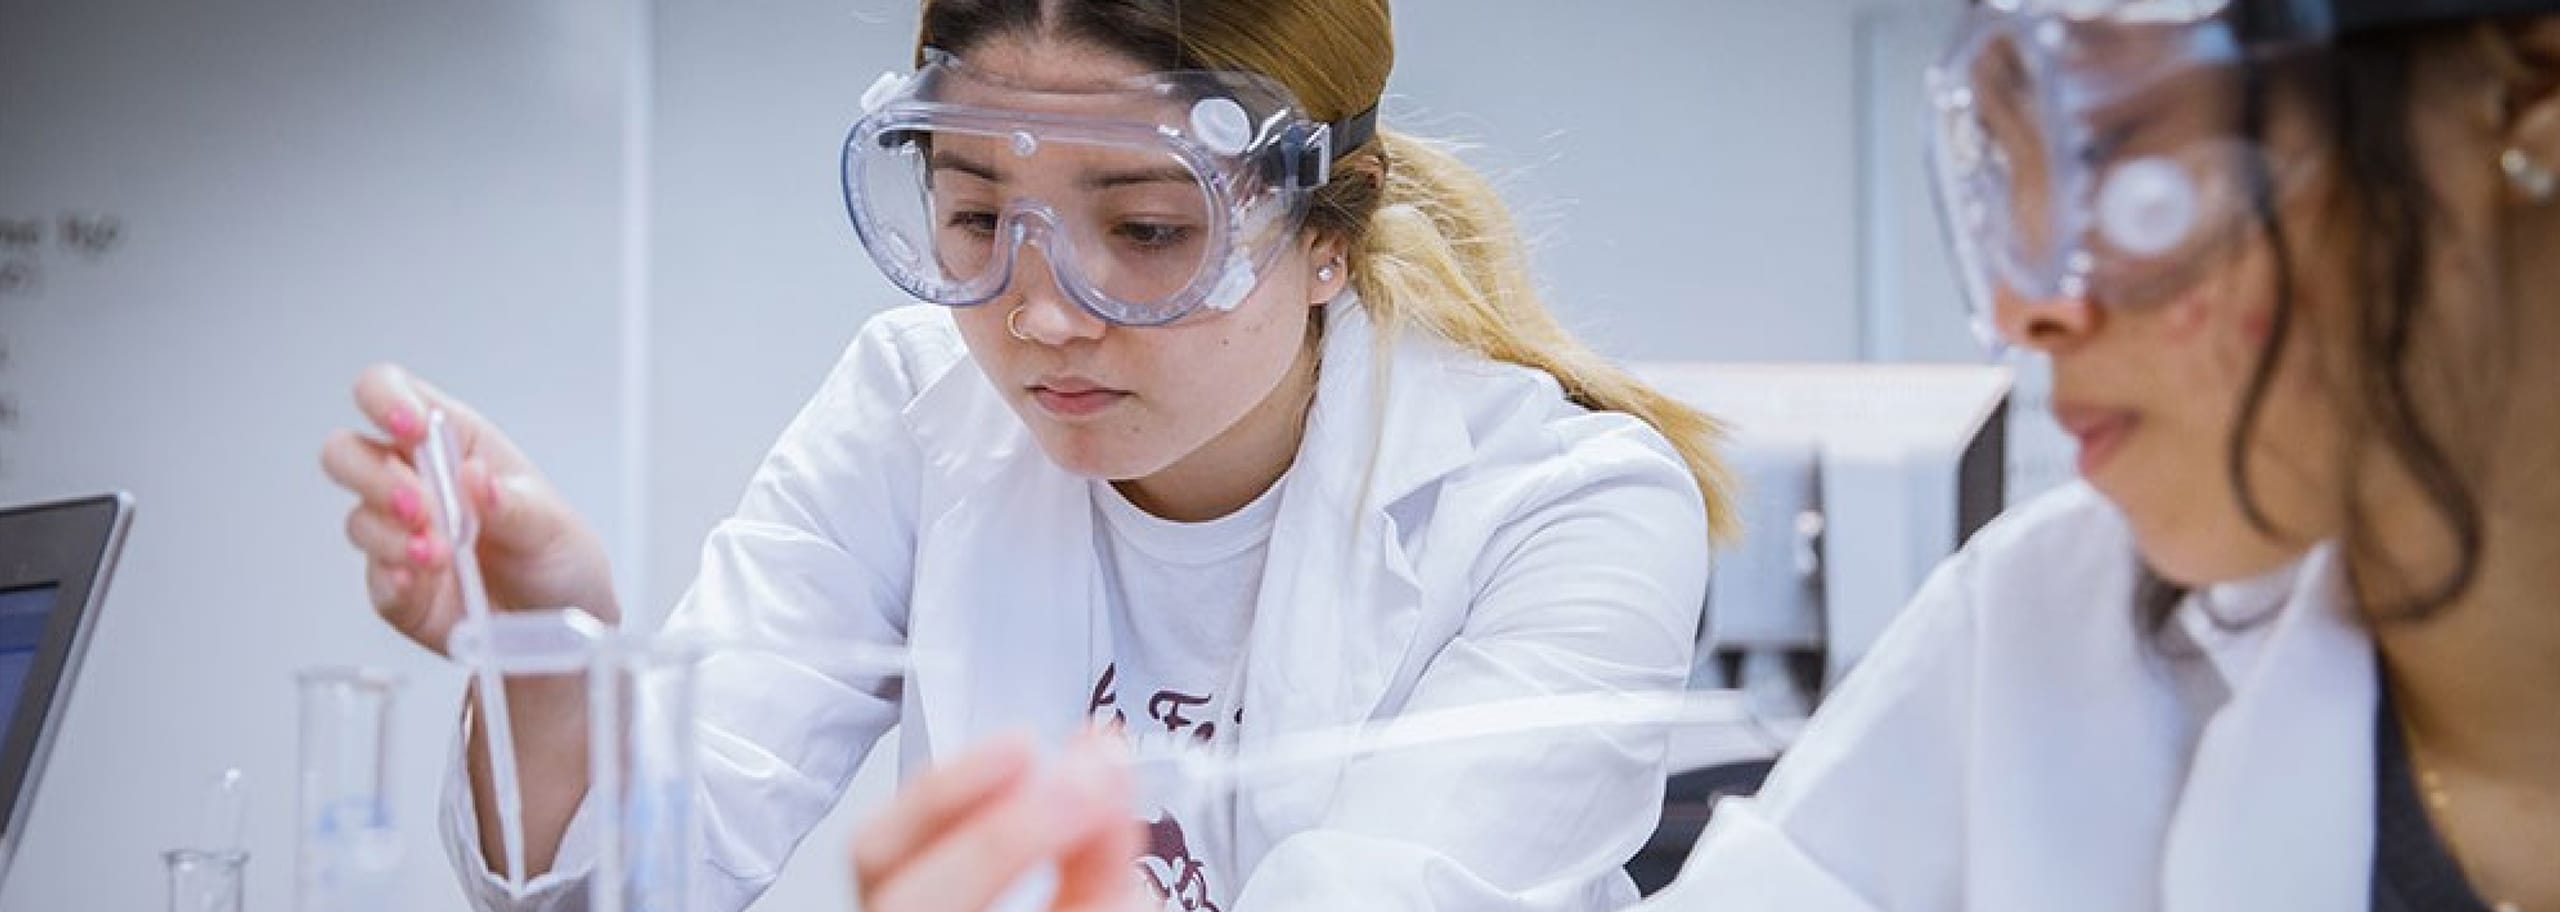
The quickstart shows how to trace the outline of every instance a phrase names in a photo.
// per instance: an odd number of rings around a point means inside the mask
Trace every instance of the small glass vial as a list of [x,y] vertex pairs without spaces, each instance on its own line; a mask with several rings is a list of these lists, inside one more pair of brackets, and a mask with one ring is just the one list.
[[192,849],[173,849],[162,854],[168,873],[168,912],[241,912],[243,905],[245,870],[248,854],[244,851],[216,851]]

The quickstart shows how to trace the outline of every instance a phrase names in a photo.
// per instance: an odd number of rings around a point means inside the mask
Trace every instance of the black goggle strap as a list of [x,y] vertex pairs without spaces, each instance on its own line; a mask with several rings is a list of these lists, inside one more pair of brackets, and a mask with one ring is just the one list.
[[1265,163],[1265,177],[1276,184],[1297,189],[1312,190],[1329,182],[1331,165],[1370,142],[1376,136],[1379,108],[1374,104],[1364,110],[1326,124],[1316,125],[1300,122],[1283,128],[1282,141],[1275,144]]
[[2243,39],[2250,42],[2324,42],[2346,35],[2448,24],[2471,20],[2543,14],[2560,14],[2560,0],[2262,0],[2241,5],[2233,11]]

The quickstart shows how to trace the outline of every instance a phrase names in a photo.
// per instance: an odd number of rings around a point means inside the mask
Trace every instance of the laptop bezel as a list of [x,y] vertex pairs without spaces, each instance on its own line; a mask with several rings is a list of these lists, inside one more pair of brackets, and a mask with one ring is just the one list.
[[0,733],[0,882],[4,882],[23,832],[54,739],[76,683],[78,671],[132,517],[132,498],[123,491],[0,509],[0,592],[49,585],[55,587],[50,615],[18,700]]

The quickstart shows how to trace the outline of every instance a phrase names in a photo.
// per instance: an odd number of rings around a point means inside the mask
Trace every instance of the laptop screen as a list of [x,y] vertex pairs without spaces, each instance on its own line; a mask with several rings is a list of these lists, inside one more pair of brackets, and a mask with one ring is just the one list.
[[16,849],[25,843],[31,797],[39,789],[47,756],[77,679],[81,659],[130,518],[130,498],[119,493],[30,505],[0,507],[0,882],[4,882]]
[[47,584],[0,591],[0,708],[13,708],[19,705],[23,689],[50,620],[59,585]]

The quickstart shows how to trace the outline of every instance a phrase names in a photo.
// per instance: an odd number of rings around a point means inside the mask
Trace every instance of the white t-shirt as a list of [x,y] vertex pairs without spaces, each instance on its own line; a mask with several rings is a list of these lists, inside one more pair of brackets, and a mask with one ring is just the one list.
[[[1229,744],[1244,715],[1240,701],[1243,658],[1283,484],[1278,482],[1248,505],[1224,517],[1195,523],[1164,520],[1139,509],[1108,483],[1092,484],[1097,523],[1096,550],[1111,636],[1086,698],[1088,713],[1131,730],[1157,732]],[[1242,887],[1234,863],[1233,793],[1230,789],[1187,787],[1182,781],[1140,781],[1143,802],[1154,807],[1138,863],[1142,881],[1155,890],[1167,910],[1224,910]]]

